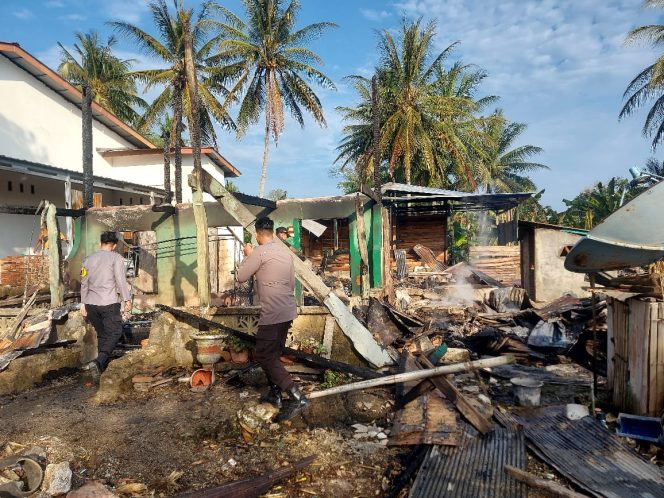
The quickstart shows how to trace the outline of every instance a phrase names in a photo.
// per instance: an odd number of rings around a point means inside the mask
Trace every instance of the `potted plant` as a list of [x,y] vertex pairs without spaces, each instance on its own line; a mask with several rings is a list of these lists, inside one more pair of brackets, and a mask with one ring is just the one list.
[[249,349],[251,348],[251,344],[244,340],[240,338],[234,336],[230,338],[230,342],[229,346],[231,354],[231,362],[238,364],[243,364],[249,362]]

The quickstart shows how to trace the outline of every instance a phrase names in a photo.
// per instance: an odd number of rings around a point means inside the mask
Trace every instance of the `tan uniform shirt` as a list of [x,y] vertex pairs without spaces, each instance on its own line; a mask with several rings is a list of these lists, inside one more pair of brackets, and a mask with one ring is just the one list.
[[258,295],[261,307],[261,313],[258,325],[269,325],[294,320],[297,316],[297,308],[294,293],[295,278],[294,273],[294,266],[289,252],[274,239],[262,245],[255,247],[252,253],[243,261],[238,270],[237,279],[241,282],[247,281],[251,276],[255,274]]
[[81,303],[102,306],[113,304],[123,301],[130,300],[131,296],[127,282],[124,261],[121,255],[115,252],[101,249],[83,260],[81,272]]

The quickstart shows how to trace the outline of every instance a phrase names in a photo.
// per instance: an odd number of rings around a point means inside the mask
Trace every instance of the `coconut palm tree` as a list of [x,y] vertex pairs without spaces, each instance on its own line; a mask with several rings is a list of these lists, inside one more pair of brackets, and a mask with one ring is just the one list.
[[626,201],[633,197],[635,192],[631,191],[629,183],[626,179],[618,177],[613,177],[606,184],[599,182],[593,187],[582,192],[572,200],[563,199],[563,201],[568,208],[564,215],[563,221],[569,225],[587,229],[591,229],[615,211]]
[[[484,108],[497,99],[493,96],[477,98],[478,86],[486,76],[484,72],[458,62],[446,69],[444,63],[456,44],[451,45],[434,57],[432,53],[432,39],[435,35],[435,24],[422,27],[421,21],[411,22],[403,19],[398,41],[388,31],[382,32],[379,44],[381,60],[377,68],[380,109],[380,163],[387,161],[390,177],[403,181],[433,186],[450,186],[450,182],[460,183],[465,178],[474,187],[475,181],[470,158],[482,156],[485,144],[483,129],[486,119],[478,115]],[[354,164],[361,178],[369,178],[369,173],[373,168],[373,141],[370,79],[359,76],[351,76],[347,78],[360,96],[360,101],[355,107],[337,107],[346,123],[336,159],[342,169]]]
[[662,177],[664,177],[664,161],[659,161],[654,158],[648,158],[645,165],[645,172]]
[[145,102],[137,95],[135,82],[129,71],[134,60],[121,60],[113,54],[112,49],[116,42],[115,38],[111,36],[103,44],[95,31],[84,34],[77,31],[73,54],[58,41],[61,52],[61,62],[58,68],[59,74],[82,92],[83,163],[84,183],[84,206],[88,208],[93,206],[92,127],[92,101],[97,102],[123,120],[131,124],[136,123],[139,115],[136,110],[145,106]]
[[482,161],[482,169],[479,183],[485,192],[503,192],[534,191],[536,187],[532,180],[524,174],[541,169],[550,169],[545,164],[533,162],[529,159],[541,153],[542,148],[531,145],[524,145],[513,147],[514,142],[525,130],[527,125],[523,123],[509,122],[504,118],[501,111],[497,111],[493,114],[496,119],[487,121],[486,132],[489,137],[491,146],[487,152],[485,161]]
[[337,25],[327,22],[319,22],[299,28],[295,26],[300,7],[300,0],[291,0],[287,7],[282,0],[243,0],[246,22],[223,7],[216,7],[224,15],[224,22],[218,24],[223,38],[218,47],[218,56],[232,68],[238,68],[239,72],[230,91],[232,99],[240,103],[237,121],[239,137],[245,133],[249,125],[257,122],[263,113],[265,121],[264,134],[264,150],[258,195],[263,198],[267,171],[270,137],[277,143],[285,127],[285,107],[300,125],[304,127],[304,111],[308,112],[320,126],[327,126],[321,102],[307,80],[312,81],[324,88],[335,89],[333,82],[316,67],[323,63],[320,56],[306,47],[306,43],[318,38],[326,29]]
[[[620,119],[630,115],[649,102],[654,102],[648,113],[642,130],[644,135],[652,138],[651,146],[654,151],[664,137],[664,54],[658,56],[654,63],[648,66],[637,75],[628,85],[623,96],[626,101],[619,115]],[[664,25],[657,24],[637,27],[627,35],[626,44],[641,41],[651,44],[655,47],[660,47],[664,45]],[[652,8],[664,8],[664,0],[645,0],[642,6]]]
[[235,124],[224,103],[228,92],[224,85],[234,69],[220,64],[221,60],[213,51],[219,40],[218,35],[210,36],[212,27],[211,4],[205,2],[195,17],[191,10],[184,9],[183,0],[174,0],[174,14],[169,9],[165,0],[154,0],[149,6],[158,36],[155,37],[143,30],[126,22],[116,21],[107,23],[124,36],[134,42],[147,54],[163,61],[165,65],[160,68],[136,71],[132,73],[136,78],[145,83],[145,91],[155,87],[164,89],[149,107],[140,120],[140,130],[145,131],[151,128],[161,116],[172,110],[173,116],[173,127],[171,131],[171,147],[175,149],[175,186],[176,202],[182,202],[181,160],[182,126],[183,115],[191,118],[191,103],[185,68],[185,37],[187,28],[191,30],[200,109],[201,141],[206,144],[217,145],[213,121],[228,129],[235,129]]

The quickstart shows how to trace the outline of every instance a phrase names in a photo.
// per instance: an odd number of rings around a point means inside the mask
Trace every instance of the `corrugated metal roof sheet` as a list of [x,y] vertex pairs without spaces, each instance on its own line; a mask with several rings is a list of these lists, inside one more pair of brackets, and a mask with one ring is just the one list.
[[448,206],[448,210],[454,211],[459,210],[503,210],[512,208],[531,197],[532,193],[521,192],[515,193],[476,193],[464,192],[391,182],[382,186],[383,200],[386,203],[399,206],[401,210],[405,210],[411,213],[417,213],[424,214],[433,211],[445,211],[444,206]]
[[429,451],[416,478],[408,498],[440,497],[453,498],[527,498],[526,486],[507,476],[504,471],[504,465],[511,465],[522,469],[526,468],[526,452],[523,432],[515,429],[497,429],[482,438],[467,439],[464,445],[457,447],[449,447],[433,446]]
[[621,441],[619,437],[605,429],[595,421],[589,417],[574,421],[567,419],[562,406],[520,409],[510,413],[496,413],[496,417],[504,426],[521,425],[529,444],[538,456],[592,496],[614,498],[636,497],[649,498],[664,497],[664,471],[660,468],[644,459]]

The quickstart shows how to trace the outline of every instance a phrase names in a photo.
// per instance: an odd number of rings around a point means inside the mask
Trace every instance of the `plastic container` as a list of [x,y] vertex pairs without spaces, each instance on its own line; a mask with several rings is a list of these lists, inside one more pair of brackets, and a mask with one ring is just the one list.
[[518,404],[521,406],[540,406],[541,390],[543,385],[542,381],[537,380],[525,377],[517,377],[510,380],[513,386],[513,391]]

